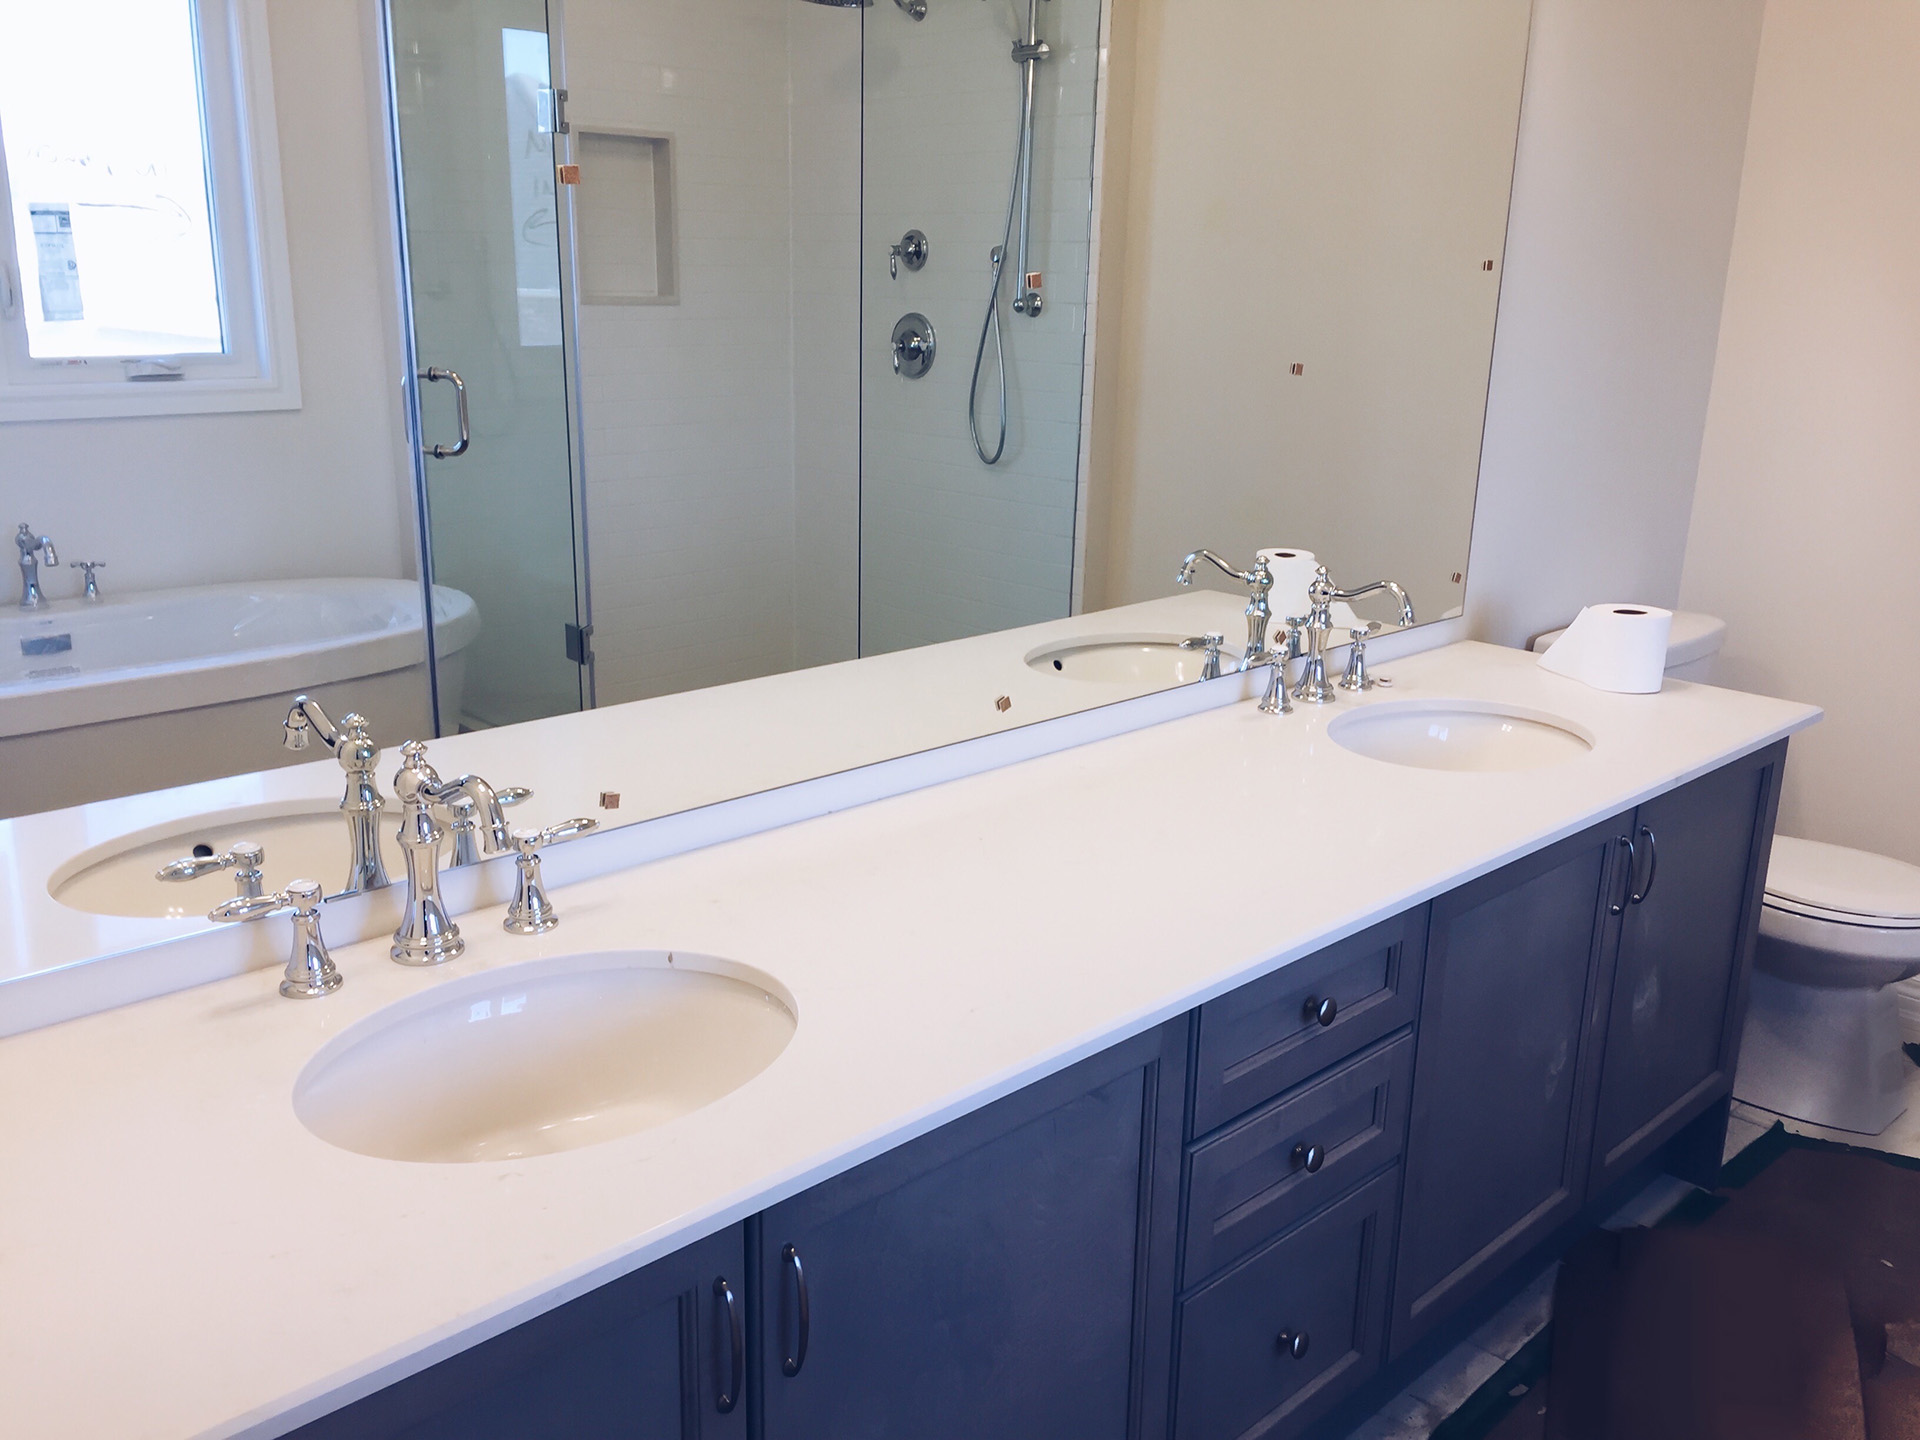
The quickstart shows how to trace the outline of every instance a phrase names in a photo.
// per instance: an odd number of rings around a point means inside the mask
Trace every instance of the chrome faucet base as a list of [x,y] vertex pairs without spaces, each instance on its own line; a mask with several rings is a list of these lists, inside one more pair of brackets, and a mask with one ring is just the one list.
[[424,968],[439,965],[458,958],[466,948],[457,926],[437,901],[409,918],[411,922],[396,933],[389,955],[397,963],[411,967]]

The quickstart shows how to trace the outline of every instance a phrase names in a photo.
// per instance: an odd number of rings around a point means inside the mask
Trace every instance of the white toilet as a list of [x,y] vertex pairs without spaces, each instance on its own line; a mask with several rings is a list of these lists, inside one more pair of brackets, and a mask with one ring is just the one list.
[[[1779,835],[1773,844],[1735,1091],[1737,1099],[1779,1114],[1854,1133],[1879,1134],[1903,1113],[1912,1065],[1901,1049],[1901,1002],[1895,984],[1920,974],[1920,868],[1876,854]],[[1706,682],[1725,637],[1724,622],[1701,613],[1674,612],[1665,673],[1673,678]],[[1543,652],[1562,631],[1536,636],[1529,648]]]
[[1920,973],[1920,868],[1881,855],[1779,835],[1773,844],[1735,1093],[1737,1099],[1782,1115],[1862,1134],[1879,1134],[1904,1112],[1911,1064],[1901,1049],[1899,1002],[1892,985]]

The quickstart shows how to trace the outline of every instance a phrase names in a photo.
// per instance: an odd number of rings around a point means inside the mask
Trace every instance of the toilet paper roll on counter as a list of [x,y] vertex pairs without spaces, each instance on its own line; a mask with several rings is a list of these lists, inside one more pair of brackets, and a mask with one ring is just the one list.
[[[1320,563],[1313,552],[1297,547],[1267,547],[1256,551],[1258,557],[1266,559],[1275,581],[1269,600],[1273,614],[1279,621],[1309,613],[1308,588]],[[1331,608],[1334,625],[1344,635],[1344,630],[1363,623],[1345,602],[1334,602]]]
[[1662,689],[1673,612],[1652,606],[1614,603],[1585,607],[1561,636],[1539,658],[1540,667],[1581,681],[1597,689],[1619,693],[1650,694]]

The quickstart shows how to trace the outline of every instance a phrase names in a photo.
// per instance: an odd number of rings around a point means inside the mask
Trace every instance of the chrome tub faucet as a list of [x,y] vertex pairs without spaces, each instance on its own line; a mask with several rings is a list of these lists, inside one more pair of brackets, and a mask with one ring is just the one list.
[[47,535],[35,535],[30,524],[23,522],[19,525],[15,539],[19,554],[22,587],[19,609],[37,609],[47,603],[39,585],[39,567],[41,563],[56,567],[60,563],[53,543]]
[[367,719],[356,713],[345,714],[337,727],[317,701],[304,694],[296,697],[285,721],[285,747],[292,751],[304,750],[315,735],[337,757],[346,777],[345,791],[339,807],[348,827],[350,855],[348,876],[340,894],[349,894],[385,888],[390,883],[379,847],[377,821],[385,803],[375,772],[379,751],[371,737]]

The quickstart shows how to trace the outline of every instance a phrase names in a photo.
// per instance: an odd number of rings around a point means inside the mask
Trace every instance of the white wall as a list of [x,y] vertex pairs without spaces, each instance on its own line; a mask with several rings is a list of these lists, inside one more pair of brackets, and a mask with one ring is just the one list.
[[1108,490],[1090,546],[1089,607],[1127,603],[1169,593],[1179,557],[1203,543],[1244,559],[1257,544],[1311,547],[1343,583],[1387,577],[1405,584],[1428,619],[1459,606],[1466,563],[1528,35],[1529,0],[1386,0],[1341,4],[1149,0],[1138,7],[1141,34],[1131,135],[1131,239],[1119,310],[1116,445],[1096,482]]
[[[214,581],[296,576],[401,576],[413,572],[416,543],[397,374],[389,209],[378,96],[371,85],[378,43],[372,6],[272,0],[268,8],[302,395],[299,411],[9,424],[0,427],[0,519],[9,531],[23,519],[54,538],[64,559],[105,559],[102,587],[123,592]],[[63,570],[46,586],[52,595],[78,593],[77,572]]]
[[1920,773],[1913,733],[1920,702],[1920,248],[1920,9],[1908,0],[1769,0],[1725,311],[1680,595],[1683,605],[1723,616],[1730,626],[1719,679],[1731,685],[1822,705],[1828,719],[1793,743],[1780,820],[1781,832],[1852,845],[1920,862]]
[[1467,593],[1468,622],[1478,637],[1512,645],[1566,621],[1584,604],[1623,599],[1669,605],[1676,600],[1713,369],[1760,33],[1763,0],[1536,0]]

